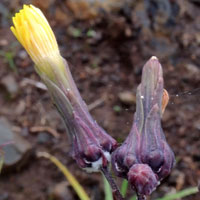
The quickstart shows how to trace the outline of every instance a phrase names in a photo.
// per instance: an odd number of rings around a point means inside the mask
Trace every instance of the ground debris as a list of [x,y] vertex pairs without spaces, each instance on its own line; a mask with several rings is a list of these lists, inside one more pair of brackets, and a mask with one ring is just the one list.
[[30,128],[30,132],[34,133],[41,132],[48,132],[49,133],[56,138],[59,138],[60,136],[58,132],[52,128],[47,126],[35,126]]
[[11,96],[11,97],[15,97],[17,94],[19,90],[18,84],[15,79],[14,76],[10,75],[8,75],[4,77],[3,78],[1,81],[1,82],[5,87],[7,91]]
[[32,147],[30,143],[26,140],[18,133],[13,132],[8,121],[6,119],[2,118],[0,120],[0,145],[1,145],[7,142],[11,142],[12,140],[12,144],[6,145],[3,149],[5,153],[4,168],[2,169],[6,169],[13,170],[17,168],[23,164],[24,166],[28,160],[28,158],[30,155]]
[[72,200],[74,199],[71,192],[68,187],[69,185],[70,184],[66,181],[62,182],[61,182],[57,184],[53,187],[50,189],[49,193],[49,197],[54,199],[57,200]]
[[132,92],[128,91],[125,91],[120,93],[119,92],[118,96],[121,102],[128,105],[134,105],[136,102],[136,98],[134,94]]

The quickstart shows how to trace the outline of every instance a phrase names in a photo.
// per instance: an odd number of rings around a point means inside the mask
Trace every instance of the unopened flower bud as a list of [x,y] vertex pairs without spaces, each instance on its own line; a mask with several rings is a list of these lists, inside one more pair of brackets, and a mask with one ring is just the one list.
[[117,145],[116,141],[103,130],[93,119],[89,113],[87,106],[82,99],[71,74],[67,63],[60,54],[55,36],[48,22],[42,12],[37,7],[25,5],[23,9],[13,17],[13,21],[14,25],[11,29],[15,36],[24,47],[36,65],[36,70],[46,85],[56,107],[63,119],[70,137],[71,138],[72,148],[71,153],[73,157],[77,162],[80,167],[97,171],[101,166],[106,167],[110,159],[110,155]]
[[[88,122],[85,118],[81,118],[77,115],[79,114],[75,112],[73,113],[74,117],[72,121],[72,122],[74,130],[74,140],[72,150],[72,154],[73,158],[77,161],[77,163],[81,168],[85,168],[88,172],[97,171],[98,171],[100,167],[107,167],[108,163],[109,162],[110,162],[111,157],[111,153],[116,147],[116,143],[114,139],[113,139],[108,135],[103,132],[101,134],[100,131],[102,130],[97,124],[97,123],[92,120]],[[100,134],[104,135],[104,140],[102,140],[97,136]],[[105,142],[106,140],[106,146],[104,146]],[[94,134],[98,132],[98,135]]]
[[163,81],[161,65],[156,57],[152,57],[145,65],[143,69],[141,84],[137,87],[136,104],[136,112],[134,116],[134,120],[131,132],[123,144],[115,150],[112,156],[112,164],[117,175],[127,178],[138,194],[143,195],[149,195],[159,184],[162,179],[169,175],[173,166],[175,161],[173,153],[166,141],[161,125],[161,118],[169,99],[167,91],[163,89]]
[[131,185],[136,192],[140,195],[140,194],[145,195],[150,195],[156,188],[159,184],[156,174],[152,171],[151,167],[150,167],[146,164],[134,164],[130,169],[128,173],[128,180]]
[[135,126],[133,126],[131,132],[121,146],[114,151],[112,155],[112,162],[113,168],[117,176],[122,177],[127,179],[129,170],[132,166],[139,163],[139,159],[138,155],[140,146],[138,141],[140,136]]

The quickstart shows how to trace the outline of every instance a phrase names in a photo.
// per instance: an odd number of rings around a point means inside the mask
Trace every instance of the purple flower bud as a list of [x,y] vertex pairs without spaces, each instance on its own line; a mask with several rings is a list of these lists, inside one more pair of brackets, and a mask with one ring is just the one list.
[[98,126],[89,113],[87,107],[82,99],[70,73],[67,63],[60,54],[57,42],[49,24],[42,12],[37,8],[31,5],[24,5],[24,7],[13,19],[14,25],[11,29],[15,36],[24,47],[34,62],[36,70],[47,86],[56,107],[60,113],[63,119],[72,142],[72,155],[81,168],[93,167],[96,171],[101,166],[105,167],[109,161],[110,153],[116,148],[116,141],[105,133],[103,129]]
[[148,195],[150,195],[156,188],[159,184],[156,174],[152,171],[151,167],[150,167],[146,164],[134,164],[130,169],[128,173],[128,180],[135,191],[136,189],[137,194]]
[[128,173],[130,168],[134,165],[140,163],[138,155],[139,155],[140,147],[140,137],[139,132],[138,132],[136,127],[134,125],[130,133],[122,145],[113,152],[112,157],[112,162],[113,168],[117,176],[125,178],[128,178]]
[[47,76],[42,75],[41,77],[47,86],[56,107],[63,119],[67,129],[67,133],[68,133],[71,140],[72,145],[71,154],[81,168],[85,168],[89,171],[98,171],[101,166],[105,168],[110,160],[111,154],[117,147],[117,142],[102,129],[91,116],[86,105],[82,99],[80,95],[74,82],[68,67],[66,62],[66,70],[61,80],[61,74],[56,74],[56,71],[54,71],[54,81],[50,80]]
[[144,65],[141,84],[137,87],[136,104],[136,112],[134,116],[134,120],[131,132],[123,144],[112,153],[112,165],[117,175],[128,179],[130,183],[139,195],[149,195],[159,184],[160,180],[168,176],[175,162],[174,155],[166,141],[161,125],[161,119],[167,100],[163,96],[163,92],[168,97],[163,88],[162,68],[157,58],[153,57]]
[[[101,133],[102,129],[93,121],[92,120],[87,123],[83,122],[85,121],[79,117],[75,111],[74,114],[74,119],[72,123],[75,130],[74,137],[73,149],[72,154],[73,158],[76,160],[80,167],[84,168],[88,171],[98,171],[98,170],[101,166],[105,168],[110,160],[110,155],[111,153],[115,148],[116,143],[115,142],[111,137],[103,132]],[[100,140],[102,138],[97,136],[101,134],[104,136],[104,140]]]

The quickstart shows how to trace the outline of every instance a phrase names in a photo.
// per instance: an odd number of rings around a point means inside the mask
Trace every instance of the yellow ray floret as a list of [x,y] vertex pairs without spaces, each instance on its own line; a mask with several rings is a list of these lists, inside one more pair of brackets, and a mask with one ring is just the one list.
[[54,34],[48,22],[43,14],[40,9],[37,8],[32,5],[24,5],[22,10],[19,11],[13,18],[13,22],[14,26],[11,27],[11,30],[18,40],[23,46],[26,50],[36,65],[37,71],[40,73],[44,73],[47,75],[52,76],[52,72],[56,69],[52,69],[52,66],[56,67],[59,70],[64,70],[64,63],[59,51],[57,42]]

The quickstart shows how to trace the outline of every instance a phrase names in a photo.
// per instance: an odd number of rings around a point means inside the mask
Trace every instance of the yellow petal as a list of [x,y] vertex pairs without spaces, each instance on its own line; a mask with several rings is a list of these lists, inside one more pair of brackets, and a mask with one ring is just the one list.
[[[65,70],[65,65],[64,67],[63,59],[60,54],[55,36],[47,20],[41,11],[41,10],[32,5],[24,5],[22,9],[12,18],[14,26],[11,26],[11,30],[19,42],[20,42],[36,65],[38,73],[45,73],[49,77],[53,77],[52,72],[56,70],[61,70],[59,71]],[[52,69],[53,65],[55,69]]]

